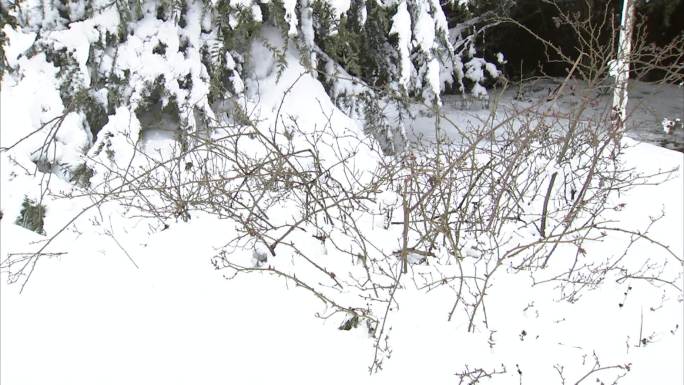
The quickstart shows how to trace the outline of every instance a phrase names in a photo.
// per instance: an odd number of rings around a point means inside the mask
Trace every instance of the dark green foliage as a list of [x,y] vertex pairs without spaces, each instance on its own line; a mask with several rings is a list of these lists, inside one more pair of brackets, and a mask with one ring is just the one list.
[[96,140],[98,134],[104,126],[108,123],[109,119],[108,114],[104,107],[96,99],[89,95],[88,95],[83,104],[78,107],[85,113],[86,119],[92,136],[93,142]]
[[140,138],[141,140],[147,130],[154,129],[168,130],[169,129],[176,131],[180,129],[181,123],[179,106],[175,96],[170,94],[166,89],[164,76],[160,75],[154,82],[147,87],[148,92],[136,108],[135,113],[141,125]]
[[153,48],[153,53],[156,54],[164,56],[166,52],[167,45],[160,41],[159,41],[157,45]]
[[367,19],[364,27],[365,31],[363,50],[369,54],[362,64],[369,67],[369,71],[364,76],[370,85],[384,86],[391,80],[391,63],[396,64],[398,60],[394,54],[395,51],[388,46],[391,45],[396,46],[396,35],[391,35],[386,41],[385,36],[388,36],[391,29],[391,18],[396,12],[396,7],[382,7],[374,1],[369,1],[365,4],[367,12]]
[[167,13],[165,7],[166,6],[162,3],[163,4],[159,4],[156,10],[156,18],[159,20],[166,21],[168,20]]
[[[68,111],[80,111],[84,113],[94,142],[99,132],[108,122],[108,110],[93,96],[94,88],[102,88],[107,87],[113,89],[112,97],[116,96],[116,87],[112,87],[108,85],[111,79],[118,80],[115,75],[110,77],[100,76],[94,71],[91,81],[93,88],[87,89],[83,87],[79,66],[72,53],[63,48],[57,50],[50,46],[43,48],[47,61],[52,63],[58,70],[57,76],[60,81],[59,89],[62,102],[65,107]],[[91,47],[87,64],[92,67],[95,56],[95,53],[98,49],[94,43]],[[102,46],[100,51],[104,49]]]
[[[385,7],[378,5],[375,1],[353,0],[350,9],[336,21],[334,17],[334,11],[327,2],[320,0],[313,1],[315,37],[315,43],[346,71],[372,85],[383,86],[390,80],[390,64],[393,59],[389,45],[392,40],[388,38],[391,27],[391,17],[396,11],[395,7]],[[364,25],[360,23],[363,7],[367,15]]]
[[70,17],[68,5],[68,1],[66,0],[60,0],[54,3],[58,11],[59,16],[63,19],[69,22],[70,18]]
[[187,73],[183,79],[179,79],[177,80],[179,88],[187,90],[190,90],[192,87],[192,77],[190,73]]
[[79,164],[71,173],[70,181],[77,184],[82,187],[86,188],[90,187],[90,180],[94,174],[94,170],[86,165],[84,164]]
[[95,156],[99,155],[105,149],[105,153],[110,161],[113,161],[114,157],[114,151],[113,151],[110,139],[113,137],[113,134],[109,132],[106,132],[103,139],[96,148],[94,152]]
[[[620,22],[620,13],[623,2],[616,0],[592,0],[586,1],[556,0],[557,6],[536,0],[517,0],[513,2],[509,0],[474,0],[467,6],[448,6],[445,10],[450,26],[486,14],[490,16],[509,16],[561,49],[562,52],[573,60],[577,57],[580,41],[591,42],[599,47],[610,47],[612,35]],[[566,76],[567,64],[558,61],[558,55],[549,50],[547,59],[544,45],[522,29],[509,23],[502,23],[493,26],[478,38],[479,45],[484,48],[485,58],[498,51],[504,52],[508,62],[506,72],[517,78],[543,73],[554,76]],[[678,20],[684,20],[684,0],[651,0],[649,1],[637,1],[637,21],[646,23],[646,42],[661,45],[670,41],[676,36],[684,33],[684,25]],[[559,10],[580,20],[590,19],[594,25],[604,25],[600,30],[580,36],[567,23],[558,23]]]
[[[216,11],[219,16],[217,21],[218,25],[219,36],[223,43],[224,47],[229,50],[234,50],[242,54],[246,54],[254,37],[255,37],[261,26],[260,22],[254,20],[251,8],[236,7],[227,0],[219,0]],[[229,15],[237,15],[237,24],[233,29],[229,22]]]
[[[202,62],[206,67],[210,77],[209,92],[208,98],[210,103],[214,103],[234,93],[231,77],[236,73],[241,75],[243,62],[249,60],[249,56],[251,44],[258,34],[262,24],[255,20],[251,8],[233,5],[227,0],[220,0],[216,5],[215,11],[214,26],[218,32],[219,41],[209,45],[205,45],[201,48]],[[236,68],[227,68],[226,55],[230,55],[236,63]],[[236,17],[236,23],[231,27],[230,16]]]
[[178,21],[178,26],[181,28],[185,28],[187,25],[186,16],[187,18],[187,2],[183,1],[180,6],[180,15]]
[[184,28],[187,24],[186,18],[187,14],[187,4],[185,0],[159,0],[156,9],[156,18],[159,20],[166,21],[171,20],[177,23],[179,27]]
[[[363,109],[364,129],[366,133],[373,135],[378,141],[383,151],[386,155],[394,154],[398,149],[395,147],[393,138],[391,138],[392,128],[389,124],[389,121],[385,115],[383,110],[378,102],[378,98],[374,95],[370,93],[365,93],[357,96]],[[398,112],[407,106],[399,106]]]
[[216,44],[211,46],[205,45],[200,49],[201,59],[202,62],[206,68],[210,77],[208,99],[211,104],[222,99],[229,89],[230,85],[229,80],[230,71],[225,67],[225,56],[226,52],[222,45]]
[[129,24],[134,21],[138,20],[143,17],[142,6],[142,0],[113,0],[116,6],[119,14],[120,20],[118,35],[120,43],[126,41],[129,33]]
[[187,49],[189,46],[189,40],[185,37],[181,36],[179,42],[179,52],[184,53],[182,54],[187,55]]
[[124,100],[123,89],[128,86],[128,81],[130,77],[130,70],[123,70],[123,78],[120,77],[113,73],[108,78],[108,82],[106,86],[108,91],[107,96],[107,113],[111,115],[115,113],[115,109],[119,106],[123,104]]
[[46,209],[44,205],[35,202],[26,197],[22,203],[22,208],[19,215],[15,221],[15,224],[23,227],[40,234],[45,234],[44,227],[43,229]]
[[[165,95],[165,77],[160,74],[148,88],[148,93],[135,110],[137,116],[151,109],[156,105],[160,106],[159,110],[162,111],[161,104],[162,106],[162,99]],[[168,103],[164,108],[167,112],[171,112],[175,109],[176,115],[178,110],[175,100]]]
[[65,107],[70,108],[75,94],[81,87],[82,80],[80,74],[80,69],[78,63],[74,57],[72,52],[70,52],[65,48],[55,49],[51,46],[43,47],[45,53],[46,61],[51,63],[58,69],[57,78],[61,81],[59,86],[60,96]]
[[9,42],[9,40],[4,32],[5,25],[13,28],[17,28],[17,22],[16,18],[8,13],[4,2],[0,2],[0,81],[1,81],[5,72],[10,69],[7,60],[4,48]]
[[289,26],[285,18],[285,9],[282,0],[273,0],[264,5],[263,3],[260,7],[264,21],[272,25],[277,27],[281,33],[282,37],[287,37],[289,28]]
[[447,19],[448,25],[449,28],[453,28],[459,24],[472,18],[473,13],[467,5],[463,5],[456,1],[450,1],[442,5],[443,10]]

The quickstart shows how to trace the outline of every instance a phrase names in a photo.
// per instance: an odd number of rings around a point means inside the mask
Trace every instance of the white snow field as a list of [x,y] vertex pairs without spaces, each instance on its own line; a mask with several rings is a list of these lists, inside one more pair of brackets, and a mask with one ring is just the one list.
[[[234,233],[235,223],[195,212],[190,221],[173,223],[166,229],[152,226],[149,220],[129,217],[126,209],[114,202],[90,209],[71,223],[73,217],[94,203],[89,197],[62,199],[55,195],[75,189],[74,185],[54,175],[43,201],[47,207],[44,237],[14,224],[25,196],[39,197],[42,174],[23,168],[31,165],[30,153],[45,137],[35,136],[0,155],[0,204],[4,216],[0,224],[0,259],[37,250],[45,240],[64,229],[45,251],[65,254],[41,257],[21,293],[21,282],[8,284],[9,270],[3,270],[0,286],[0,381],[3,385],[154,384],[559,384],[680,384],[684,381],[682,269],[684,222],[684,154],[625,138],[625,162],[645,174],[677,168],[673,178],[661,184],[639,186],[618,196],[625,206],[615,226],[641,230],[649,224],[649,216],[665,215],[648,232],[654,239],[670,247],[670,252],[639,239],[626,256],[635,266],[665,259],[660,275],[675,284],[635,279],[619,282],[610,274],[596,290],[587,290],[573,303],[561,300],[553,284],[534,284],[528,275],[509,269],[498,272],[486,297],[486,325],[479,318],[474,332],[468,332],[468,320],[462,317],[446,321],[455,293],[445,287],[426,292],[407,279],[397,293],[387,322],[390,351],[379,372],[369,375],[374,343],[365,327],[339,331],[342,316],[324,317],[330,310],[308,291],[278,277],[256,273],[226,279],[210,260]],[[269,127],[286,93],[282,109],[304,129],[325,124],[358,133],[358,125],[335,107],[321,85],[298,62],[298,53],[290,46],[287,65],[278,82],[273,58],[266,54],[244,86],[249,90],[260,89],[259,112],[264,127]],[[23,64],[24,73],[4,78],[2,84],[1,139],[3,148],[16,142],[63,107],[54,86],[54,67],[38,56]],[[293,239],[333,271],[344,270],[350,259],[304,234]],[[129,128],[131,111],[121,107],[102,131],[111,133],[120,161],[132,158],[120,136]],[[78,147],[89,141],[77,124],[65,123],[59,138],[60,158],[79,157]],[[588,258],[621,253],[630,238],[610,235],[586,250]],[[366,222],[361,223],[386,250],[396,247],[398,234]],[[379,161],[376,155],[351,139],[343,145],[361,149],[355,161],[369,169]],[[145,148],[164,150],[171,138],[146,138]],[[271,262],[287,267],[293,257],[284,251]],[[245,249],[242,256],[250,261],[255,250]],[[273,212],[287,218],[288,206]],[[22,45],[19,33],[11,44]],[[255,55],[266,49],[254,46]],[[412,273],[424,268],[414,264]]]
[[[596,352],[603,366],[628,365],[632,368],[619,384],[682,384],[682,301],[675,291],[635,281],[625,301],[626,285],[608,281],[573,304],[555,302],[548,286],[532,288],[528,278],[511,274],[500,276],[489,295],[488,312],[491,331],[468,333],[464,322],[446,322],[452,292],[420,292],[410,287],[399,292],[400,309],[394,314],[391,341],[393,352],[380,373],[369,376],[367,369],[372,358],[372,341],[363,330],[338,331],[339,320],[321,320],[313,315],[325,309],[312,295],[272,277],[252,275],[226,281],[208,262],[226,230],[220,221],[207,218],[181,223],[149,237],[144,244],[125,243],[139,270],[110,237],[84,236],[54,246],[70,253],[61,257],[41,260],[24,292],[3,280],[1,288],[1,382],[5,384],[264,384],[280,383],[381,384],[413,383],[448,384],[460,383],[455,373],[466,368],[507,369],[507,373],[481,383],[518,383],[517,364],[524,384],[561,384],[555,365],[562,366],[567,383],[574,383],[595,366],[591,353]],[[682,210],[683,182],[681,176],[659,186],[643,186],[626,195],[625,221],[643,222],[643,216],[659,212],[664,207],[667,213],[655,232],[660,240],[670,244],[677,255],[682,255]],[[682,154],[646,144],[634,144],[628,159],[643,169],[683,165]],[[1,226],[2,254],[23,250],[41,237],[4,219]],[[604,370],[594,376],[608,385],[621,371]],[[646,243],[631,251],[636,258],[643,258],[655,251]],[[637,347],[640,335],[650,337],[647,346]],[[601,245],[601,249],[621,248],[623,243]],[[130,228],[131,233],[144,231]]]

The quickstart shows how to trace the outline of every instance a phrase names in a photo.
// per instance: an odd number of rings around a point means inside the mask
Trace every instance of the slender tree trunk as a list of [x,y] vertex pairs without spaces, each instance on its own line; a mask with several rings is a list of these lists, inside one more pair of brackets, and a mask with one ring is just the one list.
[[612,109],[612,125],[616,136],[615,140],[619,140],[624,130],[628,98],[628,84],[630,68],[629,58],[631,54],[632,46],[632,37],[635,21],[635,8],[634,4],[635,0],[624,0],[620,27],[619,42],[617,57],[615,62],[616,70]]

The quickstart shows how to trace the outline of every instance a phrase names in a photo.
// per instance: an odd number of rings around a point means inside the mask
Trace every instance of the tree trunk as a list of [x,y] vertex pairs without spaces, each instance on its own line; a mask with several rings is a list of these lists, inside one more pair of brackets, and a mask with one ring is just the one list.
[[635,11],[634,0],[624,0],[621,19],[618,51],[615,63],[615,85],[613,97],[612,112],[612,125],[616,141],[620,139],[624,131],[624,126],[626,115],[628,96],[628,84],[630,68],[630,59],[632,44],[632,37],[635,21]]

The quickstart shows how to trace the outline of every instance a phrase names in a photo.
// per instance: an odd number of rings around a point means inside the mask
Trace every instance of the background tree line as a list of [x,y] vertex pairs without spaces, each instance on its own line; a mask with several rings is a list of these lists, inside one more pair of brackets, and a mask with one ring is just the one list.
[[[478,37],[479,47],[484,48],[486,57],[492,57],[499,51],[504,52],[507,60],[505,67],[507,74],[514,79],[543,74],[554,76],[563,76],[567,74],[567,64],[552,61],[559,58],[552,51],[547,58],[543,43],[531,37],[528,32],[516,25],[500,22],[499,18],[510,18],[515,20],[562,50],[564,54],[576,59],[579,52],[577,40],[581,37],[569,31],[569,25],[559,25],[557,18],[561,12],[574,16],[579,20],[591,20],[597,25],[601,25],[600,35],[593,37],[603,44],[610,44],[611,29],[619,24],[623,0],[558,0],[553,2],[544,0],[473,0],[466,4],[451,3],[444,5],[450,28],[481,16],[480,27],[482,31]],[[684,34],[684,0],[638,0],[636,4],[636,20],[642,30],[641,37],[649,45],[663,46]],[[662,71],[652,70],[646,75],[645,80],[655,81],[663,77]],[[684,65],[681,61],[667,64]]]

